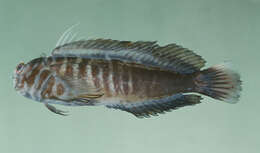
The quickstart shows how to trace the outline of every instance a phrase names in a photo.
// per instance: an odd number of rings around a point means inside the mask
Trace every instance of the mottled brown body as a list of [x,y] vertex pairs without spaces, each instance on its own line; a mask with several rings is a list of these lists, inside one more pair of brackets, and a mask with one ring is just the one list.
[[147,117],[151,115],[155,115],[181,107],[199,104],[202,97],[191,92],[198,93],[217,99],[231,103],[236,103],[239,98],[239,94],[241,90],[241,82],[239,74],[231,70],[224,65],[218,65],[202,70],[201,69],[205,64],[205,60],[191,51],[175,44],[169,44],[164,46],[160,46],[154,42],[149,42],[139,41],[135,42],[104,39],[97,39],[95,40],[85,40],[77,41],[58,46],[52,51],[52,56],[39,58],[33,60],[26,64],[20,63],[17,67],[14,74],[14,79],[15,89],[24,96],[37,101],[43,102],[48,109],[55,113],[64,115],[65,112],[57,109],[49,104],[59,104],[72,106],[93,105],[104,105],[109,108],[120,109],[131,113],[139,117]]
[[[194,85],[192,79],[195,74],[179,74],[168,71],[165,71],[158,68],[146,67],[138,64],[130,63],[126,63],[115,60],[108,61],[99,59],[84,59],[73,57],[51,57],[47,58],[40,58],[32,61],[27,69],[32,71],[29,76],[23,78],[30,88],[33,84],[37,84],[36,90],[39,90],[41,98],[51,98],[58,99],[65,94],[65,87],[62,83],[58,83],[55,76],[49,76],[54,73],[62,79],[66,80],[69,85],[68,87],[72,90],[79,90],[76,88],[82,88],[77,86],[70,86],[70,82],[84,82],[97,90],[99,90],[105,94],[98,99],[103,100],[118,98],[120,101],[131,102],[142,101],[163,98],[178,93],[191,92]],[[47,82],[43,89],[43,81]],[[38,82],[35,82],[38,75],[39,79]],[[42,71],[41,69],[47,69]],[[87,94],[89,91],[85,91]]]
[[71,58],[57,58],[55,64],[51,64],[50,68],[56,71],[59,76],[64,76],[65,78],[74,76],[73,80],[81,82],[83,81],[87,82],[97,89],[101,89],[104,93],[104,96],[100,98],[103,99],[113,97],[113,98],[118,97],[123,100],[130,102],[131,101],[152,99],[156,99],[172,95],[178,93],[189,92],[193,89],[193,84],[192,79],[193,75],[184,75],[178,74],[168,71],[164,71],[157,68],[149,68],[136,64],[130,63],[126,63],[119,61],[113,60],[109,61],[98,59],[83,59],[75,58],[69,57]]

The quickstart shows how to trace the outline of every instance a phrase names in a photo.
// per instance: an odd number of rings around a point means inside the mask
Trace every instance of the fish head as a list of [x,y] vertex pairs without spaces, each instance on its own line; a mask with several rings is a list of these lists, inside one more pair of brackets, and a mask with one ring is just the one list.
[[24,96],[28,95],[29,91],[31,90],[29,86],[28,85],[29,80],[28,75],[29,74],[31,73],[33,66],[29,63],[20,62],[16,67],[13,73],[13,85],[16,91]]
[[27,63],[22,62],[17,65],[13,73],[13,85],[16,91],[17,92],[21,95],[27,98],[39,101],[41,100],[41,96],[39,94],[42,92],[40,91],[42,90],[38,89],[39,85],[41,72],[47,67],[45,67],[46,61],[45,63],[45,58],[40,57],[32,60]]

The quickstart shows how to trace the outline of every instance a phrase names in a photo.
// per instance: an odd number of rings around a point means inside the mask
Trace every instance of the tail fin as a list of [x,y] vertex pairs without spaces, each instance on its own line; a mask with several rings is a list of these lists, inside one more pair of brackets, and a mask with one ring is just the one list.
[[242,90],[241,86],[241,82],[239,74],[230,69],[227,65],[228,64],[219,64],[221,65],[216,65],[205,70],[201,71],[201,73],[196,77],[195,81],[196,87],[196,91],[197,91],[202,94],[209,96],[216,99],[230,103],[237,103],[239,99],[240,95],[240,91]]

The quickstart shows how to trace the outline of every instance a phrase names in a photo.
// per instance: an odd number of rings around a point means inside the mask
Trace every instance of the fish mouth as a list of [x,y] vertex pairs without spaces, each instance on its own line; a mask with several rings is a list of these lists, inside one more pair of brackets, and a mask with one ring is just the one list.
[[13,85],[15,90],[18,91],[20,91],[22,88],[21,84],[17,82],[19,81],[17,79],[15,82],[14,80],[14,85]]
[[17,92],[19,89],[18,84],[14,84],[14,88]]
[[16,91],[20,90],[19,89],[19,85],[18,81],[19,81],[16,75],[14,74],[13,76],[12,74],[13,86]]
[[17,91],[19,91],[19,89],[18,85],[15,85],[14,89]]

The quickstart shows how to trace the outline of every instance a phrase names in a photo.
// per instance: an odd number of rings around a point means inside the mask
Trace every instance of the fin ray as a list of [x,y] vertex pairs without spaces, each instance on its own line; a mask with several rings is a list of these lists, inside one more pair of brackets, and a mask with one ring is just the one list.
[[165,46],[159,46],[156,41],[138,41],[134,42],[128,41],[122,41],[107,39],[92,39],[90,40],[82,40],[69,43],[59,46],[54,49],[52,53],[53,56],[78,56],[84,58],[104,58],[112,60],[119,60],[127,62],[132,62],[148,66],[152,66],[180,73],[190,73],[198,71],[204,66],[205,60],[200,56],[196,54],[192,51],[188,49],[175,44],[169,44]]
[[69,112],[67,111],[60,110],[53,106],[47,103],[45,103],[45,107],[52,112],[59,115],[65,116],[69,115],[67,113]]
[[170,97],[157,100],[154,100],[146,101],[134,104],[120,104],[108,105],[105,107],[117,109],[131,113],[137,117],[140,118],[148,117],[153,116],[158,116],[159,114],[163,114],[166,112],[177,109],[181,107],[193,105],[200,103],[201,98],[202,100],[201,96],[191,94],[189,95],[178,94]]
[[196,77],[195,82],[197,90],[200,93],[225,102],[233,104],[238,102],[242,88],[242,82],[239,74],[231,69],[227,64],[228,63],[226,63],[222,64],[216,65],[204,70]]

